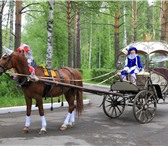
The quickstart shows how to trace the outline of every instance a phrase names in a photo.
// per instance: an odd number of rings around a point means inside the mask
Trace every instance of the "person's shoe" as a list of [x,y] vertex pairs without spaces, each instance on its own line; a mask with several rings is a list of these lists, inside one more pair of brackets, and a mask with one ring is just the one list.
[[38,81],[40,79],[35,75],[32,74],[29,76],[31,81],[32,80]]

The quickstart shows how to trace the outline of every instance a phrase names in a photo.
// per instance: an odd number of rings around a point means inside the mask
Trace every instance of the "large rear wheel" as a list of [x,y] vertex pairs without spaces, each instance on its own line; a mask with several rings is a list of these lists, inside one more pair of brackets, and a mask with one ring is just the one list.
[[107,95],[105,95],[103,101],[103,108],[104,112],[108,117],[112,118],[116,118],[120,116],[123,112],[125,108],[125,98],[121,96]]
[[143,90],[139,92],[135,97],[133,105],[133,112],[135,117],[138,122],[144,124],[144,123],[148,123],[154,118],[156,110],[157,105],[157,101],[155,97],[154,92],[147,90]]

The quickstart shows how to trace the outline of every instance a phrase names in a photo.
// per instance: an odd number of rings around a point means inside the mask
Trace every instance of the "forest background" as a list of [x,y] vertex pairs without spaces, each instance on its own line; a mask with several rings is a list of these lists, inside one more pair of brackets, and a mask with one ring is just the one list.
[[[134,0],[126,1],[128,0],[116,1],[94,1],[48,0],[50,1],[42,0],[21,0],[17,1],[11,0],[4,0],[0,2],[0,56],[3,56],[3,51],[2,46],[6,46],[14,51],[21,43],[28,44],[32,50],[34,59],[38,65],[42,65],[47,67],[56,69],[65,66],[69,66],[80,69],[87,74],[88,68],[89,70],[99,69],[104,70],[107,72],[114,69],[115,71],[118,55],[120,50],[132,42],[143,41],[143,37],[147,34],[151,36],[153,41],[164,41],[168,43],[168,2],[165,0],[153,0],[151,4],[146,0]],[[6,87],[10,92],[8,83],[3,83],[1,77],[1,86],[5,89],[1,93],[2,96],[6,95]]]

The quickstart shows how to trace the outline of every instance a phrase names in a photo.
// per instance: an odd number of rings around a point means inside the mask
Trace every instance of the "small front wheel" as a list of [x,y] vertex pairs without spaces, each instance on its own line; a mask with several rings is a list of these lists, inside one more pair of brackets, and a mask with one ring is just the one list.
[[139,92],[135,97],[133,105],[133,112],[135,117],[138,122],[144,124],[144,123],[148,123],[154,118],[156,110],[157,105],[157,101],[155,97],[154,92],[147,90],[143,90]]
[[120,116],[123,112],[125,108],[125,98],[121,96],[107,95],[105,95],[103,101],[103,108],[104,112],[108,117],[112,118],[116,118]]

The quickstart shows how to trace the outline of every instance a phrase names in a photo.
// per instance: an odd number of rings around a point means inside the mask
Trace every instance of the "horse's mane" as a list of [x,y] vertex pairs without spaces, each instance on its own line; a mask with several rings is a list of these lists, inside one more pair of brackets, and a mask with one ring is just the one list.
[[28,72],[26,73],[30,72],[28,70],[28,65],[27,58],[23,55],[15,51],[14,51],[12,55],[14,68],[16,68],[18,73],[20,72],[23,73],[23,72],[25,73]]
[[21,64],[23,64],[21,65],[27,64],[27,58],[21,54],[17,52],[13,52],[16,60]]
[[[15,56],[16,56],[18,62],[23,66],[25,66],[26,64],[26,67],[28,63],[27,60],[26,56],[23,55],[17,52],[15,52]],[[43,66],[35,64],[37,65],[35,67],[39,69],[43,69]]]

